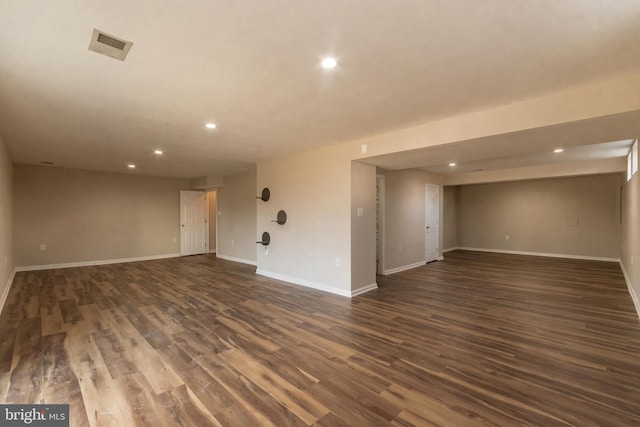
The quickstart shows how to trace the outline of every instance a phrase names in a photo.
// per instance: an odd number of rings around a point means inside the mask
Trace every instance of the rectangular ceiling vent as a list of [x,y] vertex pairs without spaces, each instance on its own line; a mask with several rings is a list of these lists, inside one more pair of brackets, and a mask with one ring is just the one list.
[[91,40],[88,49],[95,52],[123,61],[124,61],[133,43],[116,37],[96,29],[93,29]]

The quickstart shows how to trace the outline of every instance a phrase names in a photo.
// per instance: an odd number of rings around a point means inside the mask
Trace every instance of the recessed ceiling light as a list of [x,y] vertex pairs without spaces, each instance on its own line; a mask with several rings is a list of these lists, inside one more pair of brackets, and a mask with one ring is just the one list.
[[555,149],[554,152],[555,153],[560,153],[564,151],[562,148],[557,148],[559,149]]
[[163,153],[163,151],[161,150],[156,150],[153,152],[157,155],[162,155]]
[[205,127],[209,129],[214,129],[218,126],[214,123],[210,122],[205,124]]
[[131,169],[135,169],[136,167],[136,165],[134,164],[128,164],[127,167]]
[[336,67],[337,65],[337,61],[335,58],[331,57],[326,57],[322,60],[321,65],[322,67],[326,69],[332,69]]
[[449,164],[450,167],[455,167],[456,165],[456,163],[452,163],[454,162],[450,163]]

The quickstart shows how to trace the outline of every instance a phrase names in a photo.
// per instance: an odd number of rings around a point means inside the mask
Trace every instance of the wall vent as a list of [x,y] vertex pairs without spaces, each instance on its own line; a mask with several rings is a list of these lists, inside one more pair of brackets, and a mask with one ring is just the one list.
[[133,43],[119,38],[96,29],[93,29],[92,37],[91,38],[88,49],[91,51],[98,53],[123,61],[126,57]]

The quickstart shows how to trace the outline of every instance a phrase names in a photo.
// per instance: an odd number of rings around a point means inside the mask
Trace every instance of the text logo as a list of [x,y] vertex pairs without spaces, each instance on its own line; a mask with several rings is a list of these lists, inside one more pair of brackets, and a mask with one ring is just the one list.
[[0,405],[0,426],[6,427],[21,426],[54,427],[69,427],[69,404],[43,405],[6,405]]

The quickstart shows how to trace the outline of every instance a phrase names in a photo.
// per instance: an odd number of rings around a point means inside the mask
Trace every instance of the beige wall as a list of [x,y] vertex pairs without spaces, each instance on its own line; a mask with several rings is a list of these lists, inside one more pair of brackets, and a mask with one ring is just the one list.
[[[620,223],[619,200],[623,174],[609,174],[580,177],[560,178],[503,183],[462,186],[458,188],[458,244],[463,247],[609,258],[620,258]],[[511,238],[506,241],[506,234]]]
[[458,217],[457,207],[458,187],[452,186],[445,186],[443,192],[443,246],[444,250],[454,248],[458,246]]
[[13,235],[13,206],[12,163],[7,150],[1,138],[0,139],[0,310],[2,307],[11,284],[10,282],[13,276],[14,264]]
[[[396,171],[387,171],[383,173],[385,177],[384,214],[385,221],[384,228],[385,240],[384,271],[395,270],[425,261],[425,183],[438,185],[440,189],[439,199],[440,203],[440,218],[443,217],[442,177],[415,169]],[[439,229],[439,254],[442,255],[443,233],[442,225]]]
[[215,191],[208,192],[209,210],[209,252],[215,252],[217,248],[216,245],[216,237],[217,215],[217,192]]
[[[14,165],[14,221],[16,266],[20,267],[168,255],[179,253],[179,189],[189,189],[189,180],[172,179],[35,166]],[[40,250],[40,244],[46,244],[46,250]]]
[[256,226],[256,207],[257,201],[256,197],[259,193],[256,188],[256,174],[255,170],[247,173],[224,177],[222,186],[217,191],[217,207],[219,214],[218,219],[218,239],[217,256],[242,262],[256,264],[256,243],[257,239]]
[[629,182],[626,182],[623,187],[622,218],[622,254],[621,261],[632,287],[635,299],[636,306],[639,316],[640,314],[640,226],[640,173],[636,173]]
[[[268,253],[261,247],[258,251],[258,273],[306,286],[318,288],[344,295],[351,294],[351,160],[342,146],[332,146],[321,149],[258,163],[258,188],[269,187],[271,191],[271,201],[258,203],[258,234],[268,230],[273,238]],[[287,225],[282,226],[271,222],[280,208],[288,213]],[[335,264],[339,257],[340,265]]]
[[[351,192],[351,292],[376,284],[376,233],[375,229],[376,223],[376,167],[357,162],[352,162]],[[361,209],[362,216],[358,216],[358,209]]]

